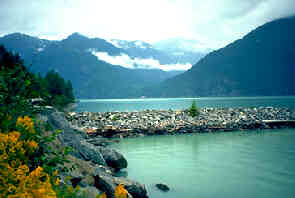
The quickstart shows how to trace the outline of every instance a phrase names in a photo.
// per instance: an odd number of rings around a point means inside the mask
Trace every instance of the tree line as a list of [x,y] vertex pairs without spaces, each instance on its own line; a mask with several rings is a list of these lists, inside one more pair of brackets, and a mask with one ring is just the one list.
[[40,74],[35,74],[29,71],[29,70],[24,64],[24,62],[19,55],[7,51],[4,46],[0,45],[0,111],[3,113],[7,112],[12,109],[17,109],[14,107],[19,106],[18,111],[26,111],[24,107],[28,106],[24,103],[27,103],[29,99],[36,98],[43,98],[45,105],[49,105],[61,108],[70,103],[74,102],[74,98],[72,85],[70,81],[65,80],[56,72],[52,70],[47,73],[44,77]]

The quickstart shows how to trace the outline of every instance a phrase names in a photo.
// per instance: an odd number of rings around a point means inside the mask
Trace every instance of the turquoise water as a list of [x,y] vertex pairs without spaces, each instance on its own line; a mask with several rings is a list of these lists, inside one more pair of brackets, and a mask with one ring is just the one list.
[[[146,184],[148,192],[151,198],[212,198],[216,197],[221,198],[227,198],[231,197],[240,198],[277,198],[281,197],[288,198],[295,198],[295,129],[285,129],[281,130],[240,132],[209,134],[200,134],[169,136],[162,136],[135,138],[124,139],[119,143],[112,146],[118,149],[128,160],[128,167],[125,171],[129,178],[140,182]],[[171,192],[163,193],[156,189],[153,185],[161,182],[166,183],[171,188]]]
[[179,109],[184,109],[188,108],[191,104],[193,100],[196,100],[197,106],[200,107],[254,107],[265,106],[282,107],[286,107],[295,108],[295,96],[281,97],[221,97],[199,98],[178,98],[144,99],[85,99],[81,99],[75,111],[105,112],[116,111],[138,111],[146,109],[161,109],[165,110],[172,109],[174,110]]
[[[124,139],[119,143],[111,146],[120,150],[128,160],[128,168],[121,173],[146,185],[151,198],[225,198],[233,197],[238,198],[276,198],[280,197],[289,198],[295,198],[295,129],[281,129],[283,130],[239,132],[210,134],[200,134],[169,136],[162,136],[135,138]],[[288,97],[251,97],[185,98],[151,99],[126,99],[80,100],[76,111],[104,112],[111,111],[138,111],[146,109],[187,109],[195,99],[198,107],[254,107],[267,106],[295,108],[295,96]],[[163,182],[169,185],[172,191],[165,193],[161,192],[155,188],[154,184]]]

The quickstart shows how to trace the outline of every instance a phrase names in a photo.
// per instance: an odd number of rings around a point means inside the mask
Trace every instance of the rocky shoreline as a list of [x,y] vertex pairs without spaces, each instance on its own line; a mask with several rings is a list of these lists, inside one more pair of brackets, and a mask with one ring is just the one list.
[[[61,179],[61,185],[66,184],[74,187],[79,186],[81,195],[84,197],[95,198],[99,194],[105,192],[108,198],[114,198],[115,189],[119,184],[123,184],[128,193],[128,198],[147,198],[148,196],[145,186],[137,182],[124,177],[117,177],[116,174],[119,170],[127,167],[128,163],[124,156],[119,151],[105,146],[110,142],[105,138],[91,138],[83,131],[72,128],[70,124],[66,119],[66,113],[60,112],[53,108],[46,108],[36,116],[38,122],[48,124],[52,131],[59,130],[60,132],[52,146],[58,148],[70,147],[71,151],[67,158],[66,168],[70,171],[58,172]],[[70,180],[67,179],[69,176]],[[46,133],[51,133],[50,131]]]
[[[49,124],[54,129],[63,131],[58,135],[56,144],[63,147],[67,146],[72,148],[69,158],[68,168],[75,167],[71,172],[60,174],[62,181],[66,183],[66,176],[71,176],[70,184],[74,187],[78,185],[81,187],[81,192],[86,193],[87,197],[94,197],[102,192],[106,192],[108,198],[113,198],[116,186],[123,184],[128,193],[128,198],[147,198],[148,194],[145,186],[137,182],[124,177],[117,177],[116,172],[128,166],[128,162],[120,152],[107,147],[108,144],[118,140],[113,138],[133,137],[149,135],[196,133],[227,131],[254,129],[264,129],[280,127],[287,127],[288,123],[281,123],[274,125],[264,120],[290,120],[295,122],[295,110],[284,108],[263,107],[259,108],[203,108],[199,110],[200,114],[196,117],[192,117],[184,110],[173,111],[155,110],[148,110],[137,112],[106,112],[102,113],[84,112],[71,112],[63,113],[51,108],[41,112],[38,116],[38,120]],[[157,184],[156,187],[164,191],[169,190],[169,187],[162,184]]]
[[286,108],[264,107],[260,107],[258,108],[205,108],[199,109],[200,115],[193,118],[184,110],[179,110],[175,111],[169,110],[146,110],[138,112],[72,112],[68,113],[67,118],[72,127],[84,130],[91,137],[100,136],[109,138],[113,137],[117,137],[121,138],[126,137],[132,137],[148,135],[171,134],[216,132],[221,131],[231,131],[257,129],[267,129],[281,127],[286,127],[290,125],[290,123],[278,123],[276,124],[265,121],[274,120],[286,121],[295,120],[295,110]]

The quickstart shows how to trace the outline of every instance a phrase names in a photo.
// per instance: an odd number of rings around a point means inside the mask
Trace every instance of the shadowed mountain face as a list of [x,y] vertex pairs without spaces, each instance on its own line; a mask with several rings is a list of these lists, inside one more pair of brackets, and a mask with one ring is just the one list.
[[267,95],[295,95],[295,17],[291,17],[274,21],[266,24],[258,28],[251,32],[243,38],[232,43],[224,48],[210,53],[202,59],[189,70],[180,75],[160,83],[160,85],[148,87],[144,91],[147,96],[158,97],[176,97],[199,96],[244,96]]
[[[26,65],[34,72],[40,72],[42,75],[52,69],[56,71],[66,79],[72,81],[76,97],[81,98],[127,98],[140,96],[139,90],[146,86],[156,84],[166,79],[183,72],[181,71],[175,71],[167,72],[157,69],[128,69],[117,65],[115,66],[99,59],[91,51],[107,53],[110,56],[120,56],[120,54],[133,54],[126,51],[122,48],[118,48],[103,39],[95,38],[91,39],[76,33],[61,41],[50,41],[37,38],[18,33],[14,33],[0,38],[0,44],[3,44],[6,48],[15,52],[19,53],[24,60]],[[129,57],[136,57],[136,51],[133,50],[135,54]],[[152,52],[157,55],[157,50]]]

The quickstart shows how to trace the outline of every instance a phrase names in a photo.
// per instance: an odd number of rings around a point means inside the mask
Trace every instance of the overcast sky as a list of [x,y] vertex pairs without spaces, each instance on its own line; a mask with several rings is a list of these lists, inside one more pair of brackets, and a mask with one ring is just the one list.
[[62,39],[74,32],[78,32],[87,36],[109,39],[113,38],[125,40],[143,40],[151,43],[157,41],[172,38],[194,39],[203,43],[208,47],[216,49],[222,47],[239,38],[255,28],[271,20],[286,16],[295,15],[295,0],[0,0],[0,35],[16,32],[20,32],[39,37],[50,39]]

